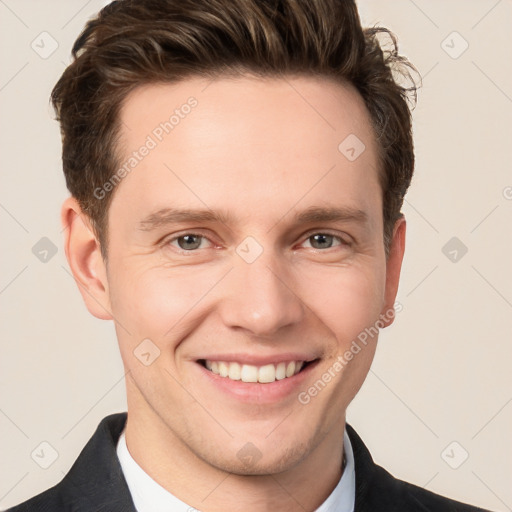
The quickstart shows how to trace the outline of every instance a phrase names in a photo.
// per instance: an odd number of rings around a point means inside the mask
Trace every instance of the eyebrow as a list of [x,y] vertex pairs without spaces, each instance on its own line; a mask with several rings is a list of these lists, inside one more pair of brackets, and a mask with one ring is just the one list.
[[349,221],[361,223],[366,223],[368,220],[368,214],[364,211],[360,209],[349,207],[311,207],[297,214],[294,219],[296,223],[305,223],[339,221]]
[[146,231],[151,231],[165,225],[183,222],[219,222],[225,224],[229,224],[233,219],[231,215],[221,211],[216,212],[206,209],[184,209],[164,208],[147,216],[139,224],[139,229]]
[[[207,209],[186,209],[164,208],[145,217],[139,224],[139,229],[143,231],[151,231],[163,226],[169,225],[182,222],[203,222],[220,223],[228,225],[234,223],[234,217],[230,214],[224,211],[215,211]],[[292,222],[295,224],[305,224],[319,222],[334,222],[339,221],[363,223],[367,223],[368,219],[368,214],[364,211],[356,208],[348,207],[323,207],[313,206],[295,214]]]

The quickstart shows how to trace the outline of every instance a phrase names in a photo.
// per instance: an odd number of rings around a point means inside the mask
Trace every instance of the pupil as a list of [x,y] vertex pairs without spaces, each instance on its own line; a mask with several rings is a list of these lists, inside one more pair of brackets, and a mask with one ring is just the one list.
[[[199,247],[200,245],[200,237],[195,235],[186,235],[181,237],[180,237],[178,241],[180,248],[184,249],[185,250],[195,249]],[[196,239],[195,243],[194,239]]]

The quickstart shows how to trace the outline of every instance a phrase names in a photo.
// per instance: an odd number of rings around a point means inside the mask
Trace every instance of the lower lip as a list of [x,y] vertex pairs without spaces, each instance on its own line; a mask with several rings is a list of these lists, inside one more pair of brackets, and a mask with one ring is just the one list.
[[291,377],[269,383],[247,383],[240,380],[236,381],[216,374],[209,370],[199,363],[195,363],[212,385],[216,386],[218,389],[242,402],[255,403],[272,403],[280,401],[293,395],[297,395],[301,391],[305,381],[313,369],[318,364],[319,359],[306,366],[303,370]]

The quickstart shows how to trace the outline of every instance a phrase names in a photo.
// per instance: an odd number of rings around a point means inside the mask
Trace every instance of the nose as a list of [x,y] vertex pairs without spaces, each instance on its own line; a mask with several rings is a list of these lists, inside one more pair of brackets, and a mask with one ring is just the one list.
[[242,260],[237,261],[225,284],[227,292],[220,306],[220,314],[226,326],[233,329],[243,330],[254,336],[271,337],[284,328],[300,323],[304,315],[305,305],[293,290],[293,279],[289,270],[285,265],[277,263],[275,256],[262,256],[252,263],[247,263]]

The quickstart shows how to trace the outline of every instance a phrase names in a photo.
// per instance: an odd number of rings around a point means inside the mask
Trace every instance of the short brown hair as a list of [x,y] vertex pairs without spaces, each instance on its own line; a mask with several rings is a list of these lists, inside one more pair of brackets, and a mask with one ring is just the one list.
[[[411,79],[410,70],[414,69],[406,59],[398,54],[396,39],[387,29],[378,27],[363,29],[354,0],[117,0],[108,5],[93,19],[89,20],[72,48],[73,59],[52,91],[51,99],[61,126],[63,145],[62,158],[67,187],[91,220],[106,259],[108,211],[113,192],[100,199],[93,193],[113,176],[120,163],[116,154],[120,130],[119,110],[128,93],[142,84],[179,81],[194,76],[213,78],[228,74],[250,73],[262,76],[305,75],[324,76],[352,84],[363,98],[371,118],[380,153],[379,177],[383,195],[384,240],[387,255],[395,222],[399,218],[404,196],[411,182],[414,164],[411,118],[408,99],[416,97],[414,82],[407,89],[394,79],[394,72]],[[379,42],[380,34],[387,35],[391,45],[385,51]]]

